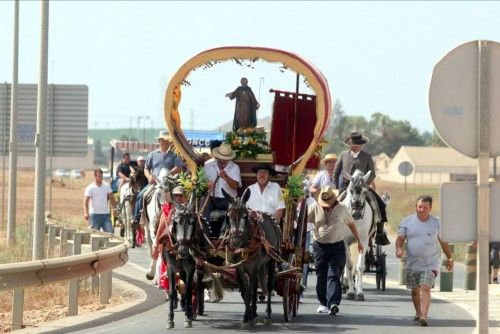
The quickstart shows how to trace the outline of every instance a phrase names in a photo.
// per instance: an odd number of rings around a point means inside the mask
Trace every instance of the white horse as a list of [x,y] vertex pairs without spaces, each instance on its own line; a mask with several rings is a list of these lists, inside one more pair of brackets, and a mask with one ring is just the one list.
[[[142,214],[141,223],[143,223],[145,232],[145,240],[151,256],[156,239],[156,233],[161,215],[161,207],[168,199],[166,194],[170,194],[173,189],[177,184],[177,179],[168,175],[168,170],[162,168],[159,177],[154,176],[156,183],[153,190],[148,190],[144,197],[148,197],[148,192],[152,191],[151,199],[145,205],[143,209],[147,212],[147,220]],[[156,274],[157,266],[157,260],[152,258],[149,268],[146,272],[146,278],[149,280],[153,280]]]
[[125,239],[131,243],[133,243],[132,228],[131,226],[133,218],[133,209],[131,203],[132,190],[130,186],[130,182],[126,182],[121,185],[119,193],[120,219],[123,225],[124,231],[123,235],[122,235]]
[[[373,224],[373,211],[367,200],[367,195],[370,190],[367,183],[371,173],[370,170],[365,176],[362,171],[356,170],[353,175],[345,174],[350,181],[349,185],[346,191],[346,195],[341,203],[347,207],[354,220],[360,236],[364,250],[368,249],[369,235],[373,232],[375,224]],[[347,299],[364,300],[363,287],[363,281],[362,276],[365,268],[365,251],[359,253],[355,269],[353,267],[349,246],[356,241],[350,230],[346,229],[346,233],[344,240],[346,247],[346,267],[344,279],[347,279],[349,288],[346,297]]]

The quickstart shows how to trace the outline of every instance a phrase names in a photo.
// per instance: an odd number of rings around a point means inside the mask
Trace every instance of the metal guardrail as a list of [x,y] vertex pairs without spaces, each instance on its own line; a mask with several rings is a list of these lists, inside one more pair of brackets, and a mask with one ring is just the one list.
[[111,271],[125,264],[128,260],[128,254],[129,244],[125,239],[111,234],[83,228],[78,228],[55,221],[47,217],[46,224],[47,259],[7,264],[0,264],[0,291],[14,290],[13,296],[12,319],[12,330],[22,328],[24,296],[24,288],[31,287],[39,287],[51,283],[69,280],[68,295],[68,315],[78,315],[78,298],[79,280],[85,278],[92,277],[92,289],[100,294],[100,302],[104,304],[108,303],[111,296]]

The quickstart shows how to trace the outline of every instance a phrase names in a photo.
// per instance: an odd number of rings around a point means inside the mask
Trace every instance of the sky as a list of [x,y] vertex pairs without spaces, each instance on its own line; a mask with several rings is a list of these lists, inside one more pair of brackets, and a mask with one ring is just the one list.
[[[89,128],[149,127],[156,128],[165,126],[163,115],[164,92],[172,76],[188,59],[205,50],[217,47],[241,45],[271,47],[295,53],[313,63],[328,80],[332,99],[341,103],[346,115],[370,117],[376,111],[397,120],[407,120],[420,131],[432,131],[433,126],[428,107],[428,93],[431,75],[435,64],[450,51],[461,44],[478,39],[500,41],[500,2],[459,1],[433,2],[391,2],[236,1],[170,2],[101,1],[97,2],[51,1],[49,10],[48,81],[54,84],[86,84],[89,88]],[[270,116],[272,108],[272,96],[268,89],[295,90],[294,73],[280,73],[278,64],[260,63],[252,70],[230,62],[205,70],[197,70],[188,77],[191,86],[184,87],[180,110],[184,128],[213,129],[233,118],[234,102],[223,96],[238,87],[241,76],[246,76],[253,91],[262,104],[257,117]],[[41,5],[39,1],[20,1],[19,83],[37,83],[39,72]],[[12,46],[14,2],[0,1],[0,82],[12,82]],[[314,93],[301,82],[300,92]]]

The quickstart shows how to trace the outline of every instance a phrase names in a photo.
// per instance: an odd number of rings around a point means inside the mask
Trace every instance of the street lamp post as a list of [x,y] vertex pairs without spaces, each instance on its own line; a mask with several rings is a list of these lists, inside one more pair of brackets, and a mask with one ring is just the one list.
[[146,124],[146,120],[148,120],[151,118],[148,116],[142,116],[143,122],[143,141],[145,144],[145,132]]

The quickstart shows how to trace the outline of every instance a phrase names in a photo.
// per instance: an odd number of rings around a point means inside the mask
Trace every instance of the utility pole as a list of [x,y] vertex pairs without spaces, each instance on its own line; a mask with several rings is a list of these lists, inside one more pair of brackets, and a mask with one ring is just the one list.
[[46,144],[46,125],[47,93],[47,82],[48,50],[49,0],[43,0],[41,3],[41,31],[39,75],[37,102],[37,127],[35,137],[36,160],[35,165],[35,186],[34,209],[33,240],[33,252],[32,254],[33,260],[38,260],[43,259],[45,226],[44,214],[45,204]]

